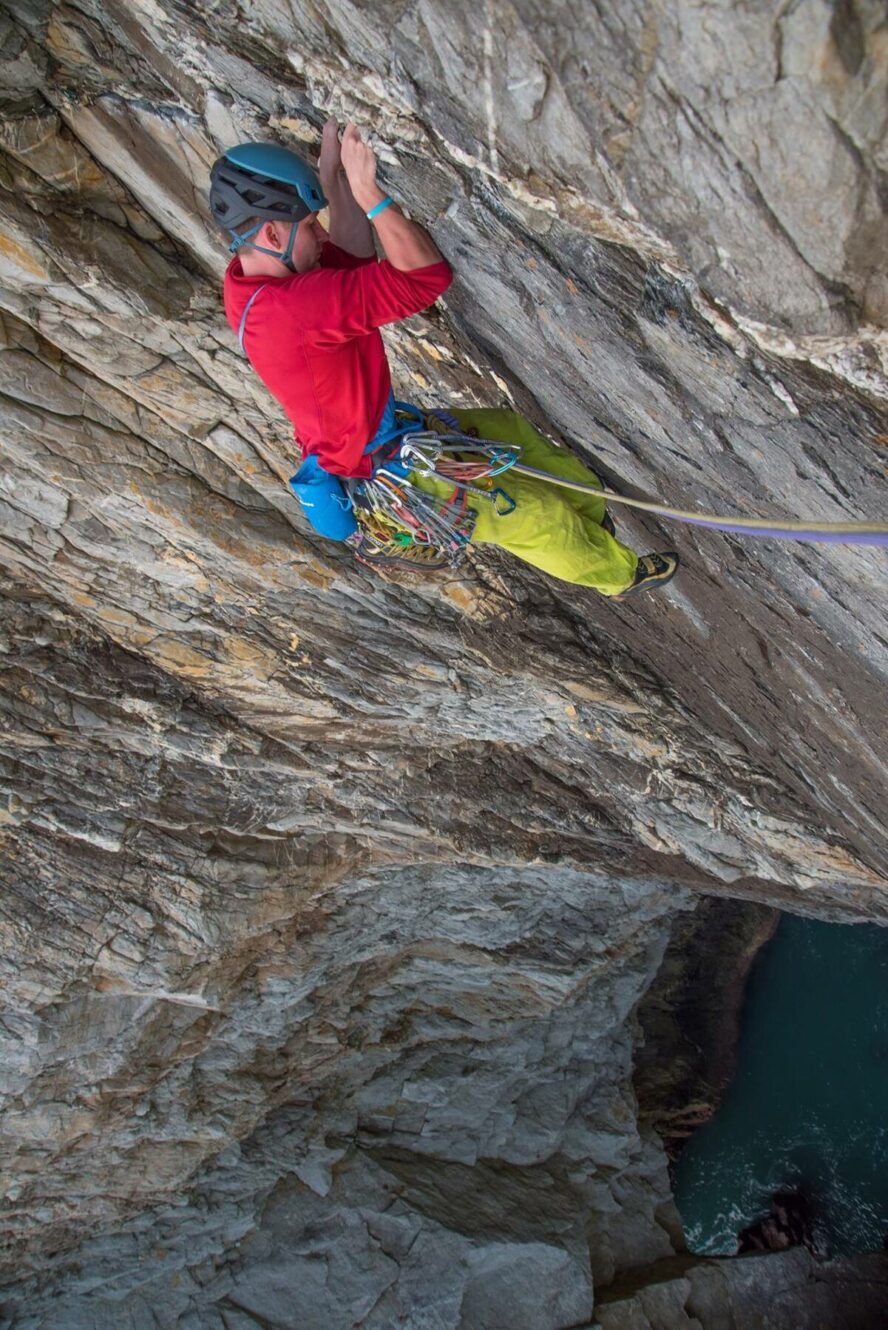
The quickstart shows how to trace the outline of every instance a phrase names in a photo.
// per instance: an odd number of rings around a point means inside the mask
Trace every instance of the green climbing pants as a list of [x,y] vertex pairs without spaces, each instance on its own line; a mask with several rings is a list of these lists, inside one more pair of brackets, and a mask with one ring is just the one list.
[[[605,509],[605,498],[557,487],[537,478],[507,472],[495,480],[516,503],[513,512],[498,514],[493,502],[472,499],[471,505],[478,513],[472,544],[494,544],[562,581],[596,589],[605,595],[616,595],[630,587],[637,568],[637,555],[600,526]],[[600,486],[600,480],[569,452],[550,443],[523,416],[505,409],[452,409],[462,431],[475,430],[480,438],[518,444],[521,448],[521,461],[529,466],[584,484]],[[411,479],[425,491],[445,494],[452,489],[445,482],[413,474]]]

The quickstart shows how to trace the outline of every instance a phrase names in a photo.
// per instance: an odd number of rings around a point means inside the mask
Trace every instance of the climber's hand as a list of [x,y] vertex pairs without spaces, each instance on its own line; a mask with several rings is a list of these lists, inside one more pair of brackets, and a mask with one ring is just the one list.
[[332,117],[326,121],[322,133],[321,147],[318,166],[322,188],[327,194],[330,188],[339,177],[342,165],[338,122]]
[[345,171],[354,199],[362,210],[368,211],[381,201],[384,196],[376,181],[376,157],[371,147],[363,141],[360,132],[354,124],[349,121],[343,133],[340,152],[342,165]]

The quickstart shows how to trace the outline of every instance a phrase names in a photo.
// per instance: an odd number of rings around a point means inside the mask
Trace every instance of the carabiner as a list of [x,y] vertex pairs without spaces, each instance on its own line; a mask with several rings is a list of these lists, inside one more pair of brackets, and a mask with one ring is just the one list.
[[[516,501],[503,488],[497,487],[489,492],[489,497],[493,502],[494,510],[498,516],[505,516],[511,514],[517,506]],[[499,501],[501,498],[506,506],[500,508]]]

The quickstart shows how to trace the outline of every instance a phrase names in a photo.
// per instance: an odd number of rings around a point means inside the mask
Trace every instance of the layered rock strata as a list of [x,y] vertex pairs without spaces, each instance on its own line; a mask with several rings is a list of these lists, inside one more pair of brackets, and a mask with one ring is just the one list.
[[748,542],[616,516],[637,548],[680,546],[686,569],[670,594],[618,606],[488,555],[436,580],[375,575],[303,528],[285,488],[295,451],[278,409],[247,371],[218,305],[225,250],[205,211],[209,164],[232,141],[271,137],[312,148],[328,112],[373,127],[389,188],[430,226],[458,275],[438,309],[387,335],[400,393],[426,403],[515,403],[628,493],[711,509],[850,520],[880,516],[885,472],[884,100],[888,30],[878,4],[741,7],[627,4],[610,16],[564,4],[392,0],[376,6],[13,0],[0,18],[0,408],[3,586],[3,1141],[8,1323],[34,1330],[119,1327],[561,1327],[591,1323],[613,1278],[633,1270],[653,1288],[681,1241],[659,1142],[638,1120],[631,1080],[636,1006],[656,973],[676,916],[705,891],[852,921],[886,916],[884,789],[885,560],[882,551]]

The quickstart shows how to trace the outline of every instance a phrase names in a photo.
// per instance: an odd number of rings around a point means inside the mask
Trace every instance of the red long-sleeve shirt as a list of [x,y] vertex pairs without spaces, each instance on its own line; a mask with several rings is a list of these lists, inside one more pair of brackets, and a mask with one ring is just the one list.
[[431,305],[450,284],[453,274],[446,260],[416,271],[402,272],[385,260],[353,257],[328,241],[323,247],[319,267],[306,273],[277,277],[245,275],[238,257],[230,263],[224,278],[224,305],[229,322],[236,334],[248,299],[261,286],[266,287],[252,304],[247,317],[244,342],[251,364],[288,415],[304,455],[315,454],[323,467],[335,475],[365,477],[372,471],[363,449],[375,435],[391,390],[391,378],[379,327],[407,317]]

